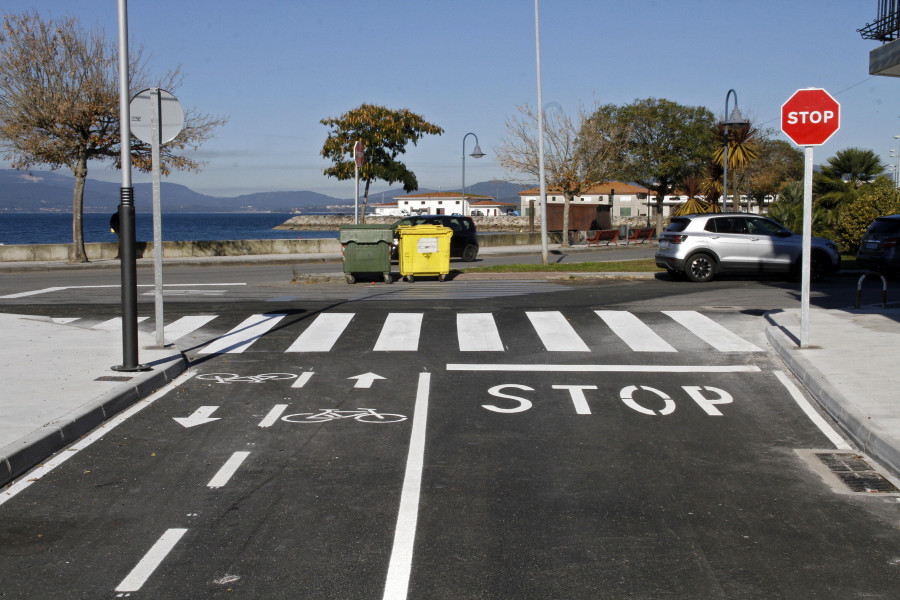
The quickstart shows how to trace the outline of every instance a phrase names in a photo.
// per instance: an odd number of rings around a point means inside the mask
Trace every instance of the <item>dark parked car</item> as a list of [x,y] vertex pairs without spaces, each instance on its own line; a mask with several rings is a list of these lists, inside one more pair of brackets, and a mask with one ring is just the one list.
[[416,215],[402,218],[393,224],[394,233],[394,240],[391,251],[392,258],[396,258],[398,254],[399,237],[396,230],[400,226],[431,225],[438,225],[450,228],[453,232],[450,243],[450,257],[458,257],[467,262],[471,262],[476,259],[479,249],[479,244],[475,225],[471,217],[456,215]]
[[897,245],[900,244],[900,213],[891,216],[879,217],[871,224],[863,238],[857,254],[857,264],[862,268],[881,272],[893,275],[900,275],[900,252]]

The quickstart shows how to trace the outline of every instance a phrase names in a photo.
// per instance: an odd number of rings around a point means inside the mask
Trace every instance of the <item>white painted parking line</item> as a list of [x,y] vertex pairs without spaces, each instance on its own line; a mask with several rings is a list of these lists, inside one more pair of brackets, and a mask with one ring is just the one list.
[[405,600],[408,595],[422,479],[430,385],[430,373],[420,373],[418,384],[409,450],[398,516],[383,598],[385,600]]
[[694,335],[700,338],[709,345],[722,352],[763,352],[760,348],[738,336],[706,316],[695,311],[661,311],[686,328]]
[[253,315],[221,337],[214,340],[200,351],[200,354],[242,353],[287,315],[274,313]]
[[173,342],[196,330],[205,325],[217,317],[217,315],[193,315],[180,318],[164,327],[164,337],[169,342]]
[[775,375],[787,390],[798,405],[808,417],[838,449],[845,450],[851,449],[850,445],[813,407],[806,399],[797,387],[784,372],[778,371],[774,371]]
[[417,351],[423,318],[423,313],[390,313],[387,318],[374,347],[374,351]]
[[548,352],[549,351],[580,352],[590,352],[589,348],[578,335],[566,319],[563,314],[557,311],[547,311],[545,312],[525,312]]
[[351,321],[356,313],[321,313],[315,319],[287,350],[287,352],[326,352],[330,351]]
[[250,452],[244,451],[232,453],[232,455],[208,483],[206,487],[213,488],[220,488],[225,486],[237,470],[250,454]]
[[460,351],[504,351],[504,347],[498,331],[496,323],[491,313],[457,313],[457,332]]
[[151,548],[123,581],[116,587],[115,591],[120,593],[137,592],[158,567],[188,530],[172,528],[166,531]]
[[600,364],[573,365],[559,364],[454,364],[450,363],[446,367],[448,371],[501,372],[603,372],[626,373],[726,373],[759,372],[760,368],[754,365],[712,366],[708,365],[642,365],[612,364],[608,365]]
[[648,326],[630,312],[621,311],[598,310],[594,312],[610,327],[613,332],[633,350],[639,352],[677,352],[677,350],[665,341]]

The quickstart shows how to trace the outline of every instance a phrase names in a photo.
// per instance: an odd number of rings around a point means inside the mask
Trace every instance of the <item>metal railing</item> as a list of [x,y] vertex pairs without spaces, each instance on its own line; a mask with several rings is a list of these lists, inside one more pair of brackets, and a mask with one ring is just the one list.
[[876,20],[857,30],[864,39],[870,39],[887,42],[900,38],[900,0],[879,0],[878,5],[878,15]]

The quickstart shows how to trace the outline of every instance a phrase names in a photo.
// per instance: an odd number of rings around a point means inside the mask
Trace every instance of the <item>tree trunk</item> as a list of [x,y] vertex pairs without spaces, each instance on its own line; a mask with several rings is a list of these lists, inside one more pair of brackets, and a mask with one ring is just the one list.
[[73,196],[73,219],[72,223],[73,241],[72,250],[70,253],[70,262],[77,263],[89,262],[84,245],[83,224],[83,210],[84,190],[87,171],[87,162],[85,157],[80,156],[72,169],[75,180],[75,186]]
[[562,224],[562,234],[561,247],[567,248],[570,247],[569,238],[569,228],[568,230],[569,222],[570,195],[564,195],[563,217]]
[[359,216],[359,220],[360,224],[365,224],[365,217],[368,197],[371,180],[365,179],[365,185],[364,194],[361,213]]
[[656,198],[656,206],[657,210],[655,222],[656,234],[658,240],[663,228],[663,216],[664,196],[659,194]]

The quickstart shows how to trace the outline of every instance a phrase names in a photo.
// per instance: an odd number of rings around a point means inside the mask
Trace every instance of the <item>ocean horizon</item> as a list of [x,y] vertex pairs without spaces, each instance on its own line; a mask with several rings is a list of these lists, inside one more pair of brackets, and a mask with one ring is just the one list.
[[[162,213],[161,218],[161,236],[163,241],[209,241],[261,239],[338,238],[338,231],[298,231],[277,230],[273,229],[297,214],[288,213],[255,213]],[[33,213],[5,212],[0,214],[0,245],[72,243],[72,213]],[[109,223],[111,214],[85,213],[83,217],[84,242],[117,242],[117,236],[110,231]],[[154,239],[152,213],[138,212],[136,218],[136,241],[150,241]]]

